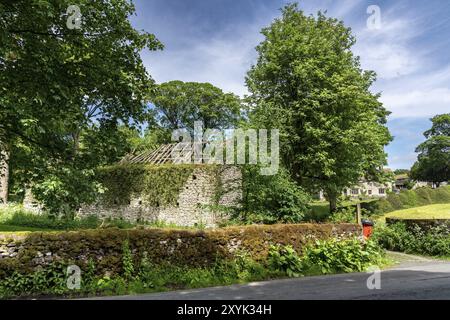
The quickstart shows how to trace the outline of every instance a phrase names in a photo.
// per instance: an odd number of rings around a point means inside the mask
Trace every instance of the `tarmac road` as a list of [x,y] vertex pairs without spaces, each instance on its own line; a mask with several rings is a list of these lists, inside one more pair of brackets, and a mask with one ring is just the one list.
[[380,271],[380,289],[369,289],[367,283],[370,276],[373,281],[368,281],[374,285],[378,284],[373,279],[373,274],[365,273],[354,273],[275,280],[220,287],[136,295],[105,297],[98,297],[92,299],[117,300],[236,300],[242,299],[249,300],[306,300],[323,299],[327,300],[352,299],[383,299],[394,300],[403,299],[407,300],[416,299],[450,299],[450,261],[433,260],[404,254],[391,253],[397,260],[398,264],[386,270]]

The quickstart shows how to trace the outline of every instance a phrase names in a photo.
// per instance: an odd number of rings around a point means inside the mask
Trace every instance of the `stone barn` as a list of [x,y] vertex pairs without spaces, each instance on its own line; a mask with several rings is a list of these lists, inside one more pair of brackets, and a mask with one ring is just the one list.
[[123,219],[132,222],[160,222],[182,226],[196,226],[215,227],[222,221],[228,218],[231,211],[239,207],[242,199],[242,172],[238,166],[201,163],[197,164],[180,164],[172,159],[172,151],[178,144],[163,145],[153,151],[145,152],[135,155],[128,155],[116,165],[100,169],[99,177],[106,190],[95,204],[83,206],[76,214],[80,217],[95,215],[101,218]]

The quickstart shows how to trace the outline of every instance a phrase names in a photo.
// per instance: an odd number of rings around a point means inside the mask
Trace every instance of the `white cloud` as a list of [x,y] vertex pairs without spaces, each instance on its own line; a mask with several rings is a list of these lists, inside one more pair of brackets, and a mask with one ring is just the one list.
[[429,90],[417,90],[407,91],[405,87],[405,92],[396,92],[384,94],[380,100],[384,103],[387,108],[392,111],[391,118],[418,117],[431,117],[437,114],[446,113],[450,111],[450,89],[446,88],[437,88]]
[[248,93],[245,84],[245,77],[246,73],[255,61],[257,55],[255,49],[256,45],[263,39],[259,32],[264,23],[255,23],[250,25],[232,27],[228,30],[219,33],[210,39],[192,40],[187,42],[185,47],[174,50],[168,46],[163,52],[149,56],[144,61],[148,70],[152,76],[158,83],[175,80],[202,82],[209,82],[227,92],[232,92],[241,96]]
[[[374,90],[382,92],[381,100],[392,113],[391,118],[430,117],[439,113],[448,112],[450,105],[450,66],[436,71],[431,60],[437,48],[419,48],[415,40],[425,32],[417,16],[417,12],[407,11],[402,7],[381,8],[382,29],[370,31],[365,24],[367,14],[356,1],[344,1],[337,6],[335,2],[330,0],[324,8],[329,7],[332,16],[355,16],[356,12],[361,11],[357,19],[363,26],[356,30],[357,43],[354,49],[355,54],[361,56],[362,68],[377,71],[378,79]],[[225,30],[216,31],[206,38],[183,38],[176,48],[172,48],[169,40],[164,51],[147,55],[144,61],[151,75],[159,83],[173,80],[209,82],[228,92],[233,92],[241,96],[247,93],[245,85],[245,74],[256,58],[255,46],[263,39],[259,32],[262,27],[268,25],[274,17],[279,15],[279,11],[267,12],[261,11],[258,21],[246,22],[235,25],[231,25]],[[316,2],[306,2],[306,11],[315,12]],[[169,35],[175,36],[175,31]]]
[[414,20],[406,18],[401,18],[395,8],[391,8],[388,12],[381,11],[381,29],[370,29],[366,26],[356,32],[357,42],[354,49],[355,54],[360,55],[363,68],[376,71],[379,79],[394,79],[403,76],[412,74],[420,69],[425,64],[427,53],[425,50],[413,50],[410,44],[412,40],[423,32],[421,28],[413,24]]
[[416,11],[414,16],[404,7],[394,7],[381,13],[382,27],[378,30],[370,30],[366,27],[356,31],[357,43],[354,52],[361,57],[361,64],[364,69],[373,70],[377,73],[379,81],[375,85],[376,89],[382,91],[382,96],[380,100],[384,103],[385,107],[392,112],[391,119],[398,118],[428,118],[440,113],[449,112],[450,106],[450,66],[438,69],[434,66],[433,57],[437,54],[436,47],[419,47],[417,40],[427,29],[423,27],[420,17]]
[[399,169],[410,168],[413,162],[414,163],[417,159],[417,154],[413,152],[397,156],[393,156],[389,158],[389,167],[393,169]]

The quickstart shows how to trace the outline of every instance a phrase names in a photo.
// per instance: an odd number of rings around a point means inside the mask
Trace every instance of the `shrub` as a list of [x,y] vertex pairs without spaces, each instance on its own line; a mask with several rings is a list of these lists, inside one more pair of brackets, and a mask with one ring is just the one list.
[[420,203],[418,199],[417,193],[412,190],[404,190],[399,194],[399,198],[402,203],[402,206],[405,207],[415,207],[420,205]]
[[383,252],[376,242],[372,241],[365,241],[356,238],[347,240],[332,239],[323,241],[319,240],[314,243],[307,246],[303,255],[305,269],[316,270],[323,274],[339,272],[361,272],[370,266],[383,263]]
[[431,188],[425,187],[421,188],[419,188],[415,190],[416,193],[418,197],[419,203],[422,205],[432,204],[432,202],[430,194],[434,192]]
[[62,264],[53,264],[45,268],[41,268],[30,274],[26,274],[15,271],[11,276],[4,278],[0,282],[0,297],[27,295],[31,295],[37,292],[41,294],[50,294],[55,295],[62,294],[66,289],[66,270]]
[[[95,266],[91,263],[86,272],[82,272],[81,290],[73,291],[66,286],[66,266],[53,264],[32,273],[22,273],[16,272],[0,281],[0,298],[5,298],[17,296],[33,296],[45,294],[54,296],[63,295],[71,296],[124,294],[163,291],[170,289],[208,287],[206,286],[222,285],[266,279],[276,274],[267,269],[260,263],[256,262],[243,253],[238,253],[234,260],[229,261],[217,259],[212,266],[206,267],[179,266],[167,263],[156,265],[148,264],[144,267],[141,262],[139,270],[132,262],[128,253],[124,255],[124,262],[127,266],[122,274],[94,276],[95,272]],[[125,243],[123,251],[127,251]]]
[[384,253],[376,241],[364,241],[357,238],[341,240],[337,239],[319,240],[314,243],[308,245],[301,256],[290,246],[272,246],[269,251],[268,262],[271,269],[284,272],[291,277],[296,277],[307,274],[327,274],[339,272],[359,272],[364,271],[369,267],[373,265],[380,265],[384,263]]
[[399,195],[395,194],[389,194],[387,197],[387,199],[391,205],[394,209],[395,210],[397,210],[402,209],[404,204],[403,204],[401,199]]
[[380,245],[389,250],[428,255],[435,256],[450,256],[450,235],[448,229],[444,226],[433,227],[425,230],[417,226],[409,229],[404,222],[399,222],[386,226],[379,226],[375,229],[374,238]]
[[385,199],[381,199],[377,202],[377,206],[376,211],[378,213],[385,213],[389,212],[394,211],[394,209],[390,202]]
[[32,192],[34,196],[43,206],[45,211],[54,216],[68,218],[72,217],[81,204],[94,202],[99,191],[101,191],[101,186],[94,180],[94,170],[88,169],[81,170],[73,166],[59,166],[49,171],[42,180],[35,183],[32,187]]
[[238,216],[238,220],[250,223],[260,223],[269,224],[278,222],[297,223],[302,221],[308,209],[308,205],[311,200],[310,196],[300,187],[294,182],[286,170],[281,167],[276,175],[261,175],[258,166],[244,166],[243,175],[243,206]]
[[358,239],[341,240],[332,239],[324,241],[318,241],[308,246],[301,256],[291,245],[273,245],[263,260],[257,261],[252,258],[250,253],[242,249],[234,251],[232,259],[227,259],[217,256],[211,265],[200,265],[176,264],[166,261],[159,263],[152,262],[147,253],[143,253],[140,260],[135,258],[135,250],[131,250],[131,240],[122,241],[122,266],[121,272],[105,274],[103,269],[98,269],[100,265],[95,265],[91,258],[83,268],[81,286],[80,291],[72,291],[67,288],[65,280],[66,265],[60,263],[47,265],[45,269],[29,272],[23,272],[17,271],[3,278],[0,284],[0,297],[28,296],[44,294],[76,296],[80,295],[115,294],[139,293],[175,289],[204,287],[268,279],[279,276],[297,277],[315,272],[315,267],[319,267],[319,273],[363,271],[370,265],[379,264],[382,260],[382,253],[374,242],[364,242]]
[[355,222],[355,208],[349,207],[343,207],[345,208],[340,208],[337,212],[333,213],[329,218],[330,222],[337,223],[351,223]]
[[268,261],[269,267],[273,269],[273,270],[285,272],[289,277],[297,277],[301,275],[302,269],[302,263],[300,258],[295,250],[290,246],[272,245],[269,250]]

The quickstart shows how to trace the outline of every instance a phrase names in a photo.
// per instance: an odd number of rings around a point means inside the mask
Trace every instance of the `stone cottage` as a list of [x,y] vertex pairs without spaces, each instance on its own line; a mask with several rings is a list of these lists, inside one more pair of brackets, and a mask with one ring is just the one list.
[[[242,175],[241,170],[238,166],[230,165],[210,165],[206,163],[196,164],[176,164],[172,158],[171,152],[178,144],[168,144],[150,152],[145,152],[135,155],[128,155],[114,168],[108,173],[112,175],[129,168],[139,171],[139,176],[132,182],[125,181],[109,182],[110,190],[94,204],[83,206],[76,215],[83,217],[90,215],[95,215],[101,218],[123,219],[132,222],[161,222],[183,226],[198,226],[215,227],[222,221],[228,218],[230,209],[238,208],[242,199]],[[130,184],[137,184],[130,189]],[[126,193],[127,197],[120,199]]]

